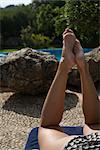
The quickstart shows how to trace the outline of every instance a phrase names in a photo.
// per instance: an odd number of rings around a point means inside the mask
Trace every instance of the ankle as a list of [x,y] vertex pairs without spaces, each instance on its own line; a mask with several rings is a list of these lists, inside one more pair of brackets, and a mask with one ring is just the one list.
[[86,61],[84,61],[81,65],[77,65],[78,68],[80,73],[81,73],[88,70],[89,67]]
[[61,61],[60,59],[58,70],[59,68],[62,72],[69,73],[71,69],[71,68],[67,60],[63,57],[61,57]]

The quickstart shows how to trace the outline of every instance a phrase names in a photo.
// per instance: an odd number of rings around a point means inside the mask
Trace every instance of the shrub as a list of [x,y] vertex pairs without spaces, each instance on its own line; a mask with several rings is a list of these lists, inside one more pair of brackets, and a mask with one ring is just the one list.
[[49,37],[39,34],[36,34],[32,33],[32,27],[31,26],[27,26],[27,28],[23,29],[22,29],[21,33],[21,37],[23,44],[24,47],[27,47],[28,45],[28,47],[41,48],[50,46],[51,41]]

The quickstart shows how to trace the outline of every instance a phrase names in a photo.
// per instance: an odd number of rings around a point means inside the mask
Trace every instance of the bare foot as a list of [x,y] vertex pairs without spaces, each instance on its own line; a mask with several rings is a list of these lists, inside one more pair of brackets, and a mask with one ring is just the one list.
[[77,40],[76,38],[74,47],[73,51],[75,55],[75,60],[78,67],[80,69],[84,66],[85,62],[84,56],[84,52],[79,40]]
[[72,51],[73,51],[73,49],[75,42],[76,38],[72,30],[70,29],[65,29],[65,30],[63,34],[63,48],[61,60],[60,62],[62,62],[62,60],[68,69],[69,69],[73,68],[71,67],[75,65],[75,57]]

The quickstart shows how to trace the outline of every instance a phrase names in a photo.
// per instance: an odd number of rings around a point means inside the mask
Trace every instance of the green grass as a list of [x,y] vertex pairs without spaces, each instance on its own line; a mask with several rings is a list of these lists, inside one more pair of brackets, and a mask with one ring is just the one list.
[[[17,49],[1,49],[0,52],[13,52],[19,50]],[[46,49],[55,49],[53,50],[62,49],[60,48],[55,48],[49,47],[51,48],[43,48]],[[33,47],[33,49],[34,49],[34,48]],[[41,47],[41,49],[42,49],[42,48]],[[38,50],[38,49],[37,48],[37,50]]]
[[0,52],[13,52],[18,50],[16,49],[4,49],[0,50]]

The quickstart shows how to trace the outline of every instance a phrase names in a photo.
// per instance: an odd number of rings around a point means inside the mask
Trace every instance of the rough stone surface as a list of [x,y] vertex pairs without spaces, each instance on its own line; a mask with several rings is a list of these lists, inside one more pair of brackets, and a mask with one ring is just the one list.
[[[94,49],[90,52],[89,53],[85,53],[85,58],[86,60],[89,65],[89,70],[92,78],[94,82],[95,83],[96,83],[100,82],[100,47],[98,47]],[[76,66],[75,66],[69,74],[68,84],[76,87],[80,87],[80,83],[81,85],[80,80],[80,76]]]
[[56,70],[57,70],[58,62],[55,57],[55,56],[48,54],[49,53],[39,52],[38,51],[28,48],[24,48],[26,49],[22,49],[19,51],[11,53],[6,57],[1,59],[0,62],[0,85],[1,91],[11,91],[23,93],[28,94],[36,95],[42,93],[47,92],[50,86],[55,74]]
[[[1,91],[11,91],[29,94],[37,95],[42,93],[47,92],[51,84],[57,69],[58,63],[58,62],[55,57],[47,53],[41,52],[36,51],[29,48],[28,48],[9,54],[6,58],[2,58],[0,61],[0,83]],[[100,47],[93,49],[91,52],[87,53],[85,53],[85,58],[89,65],[89,67],[90,73],[94,82],[94,83],[98,83],[99,80],[100,82]],[[80,76],[76,66],[75,66],[69,74],[68,83],[69,86],[75,86],[75,88],[79,88],[81,84],[80,83]]]

